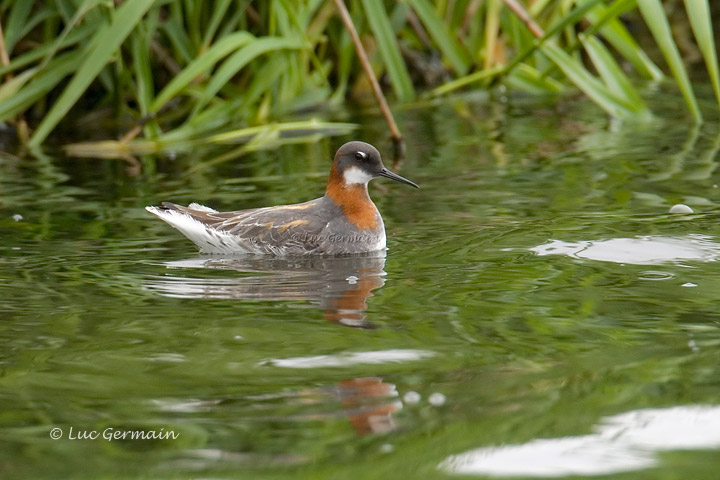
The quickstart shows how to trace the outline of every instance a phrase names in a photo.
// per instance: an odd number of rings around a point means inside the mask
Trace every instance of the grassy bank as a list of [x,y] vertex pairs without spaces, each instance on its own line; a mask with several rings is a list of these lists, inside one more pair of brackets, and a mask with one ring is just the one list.
[[[106,142],[104,148],[128,153],[164,150],[202,142],[238,142],[245,149],[261,148],[281,142],[300,142],[351,129],[352,125],[298,119],[296,113],[341,104],[351,97],[366,98],[370,88],[345,25],[339,20],[336,3],[330,0],[275,0],[260,3],[240,0],[57,0],[52,2],[5,0],[0,4],[0,120],[14,125],[23,144],[38,149],[56,128],[98,111],[114,119],[124,119],[126,127],[120,141]],[[702,121],[679,45],[698,52],[720,103],[717,57],[708,0],[685,0],[684,12],[668,14],[659,0],[537,0],[526,5],[518,0],[408,0],[396,2],[349,0],[345,2],[376,74],[393,102],[411,102],[423,97],[437,97],[464,89],[491,89],[499,85],[514,90],[541,93],[580,90],[613,117],[631,121],[650,117],[636,80],[672,81],[685,100],[691,117]],[[652,41],[641,42],[627,25],[627,19],[643,22]],[[664,64],[651,60],[648,48],[659,51]],[[688,29],[673,28],[679,15]]]

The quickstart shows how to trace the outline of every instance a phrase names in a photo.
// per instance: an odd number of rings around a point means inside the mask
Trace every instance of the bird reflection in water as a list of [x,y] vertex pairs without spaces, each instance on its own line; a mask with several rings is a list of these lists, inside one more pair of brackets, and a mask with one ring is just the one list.
[[[376,328],[365,317],[367,302],[373,291],[384,285],[385,251],[370,254],[341,257],[301,257],[295,258],[206,256],[164,263],[172,271],[179,272],[183,269],[201,269],[227,271],[228,275],[210,277],[170,275],[151,277],[145,284],[147,288],[165,296],[185,298],[225,299],[275,301],[309,301],[317,304],[328,321],[355,328]],[[340,381],[332,387],[323,387],[306,390],[299,394],[302,398],[326,398],[328,394],[342,405],[343,415],[347,417],[357,435],[382,434],[397,429],[391,415],[402,408],[395,385],[376,377],[359,377]],[[313,413],[314,418],[335,418],[337,413]]]
[[390,383],[384,383],[381,378],[373,377],[367,377],[340,381],[338,385],[338,391],[345,412],[357,435],[382,434],[392,432],[397,428],[391,415],[402,408],[402,403],[398,398],[398,394],[395,385]]
[[355,328],[375,328],[374,324],[365,319],[366,299],[371,297],[373,291],[384,285],[385,252],[375,252],[371,254],[340,257],[304,257],[288,258],[266,257],[218,256],[196,257],[185,260],[166,262],[166,266],[171,269],[207,269],[239,272],[243,275],[207,278],[169,275],[150,277],[146,283],[146,287],[165,296],[188,298],[227,299],[278,301],[291,301],[304,300],[317,303],[328,321]]

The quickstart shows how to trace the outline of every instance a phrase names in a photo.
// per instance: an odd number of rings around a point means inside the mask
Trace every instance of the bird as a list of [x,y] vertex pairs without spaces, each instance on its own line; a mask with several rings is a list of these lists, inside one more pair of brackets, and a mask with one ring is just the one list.
[[165,201],[159,206],[147,206],[147,210],[178,230],[199,247],[201,253],[220,254],[247,254],[281,256],[362,254],[386,249],[386,235],[383,220],[377,208],[370,198],[367,187],[369,181],[378,177],[384,177],[418,188],[417,184],[387,169],[383,164],[379,151],[370,144],[359,141],[351,141],[339,147],[332,163],[324,196],[303,203],[223,212],[195,203],[186,207]]

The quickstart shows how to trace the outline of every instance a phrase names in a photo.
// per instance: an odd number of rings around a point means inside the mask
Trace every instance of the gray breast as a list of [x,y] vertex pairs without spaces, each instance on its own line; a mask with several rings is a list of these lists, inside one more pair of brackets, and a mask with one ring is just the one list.
[[377,227],[373,230],[360,230],[343,216],[337,216],[330,222],[324,231],[322,241],[319,247],[322,253],[333,254],[346,254],[361,253],[386,249],[386,239],[384,225],[381,217],[378,212],[376,215]]

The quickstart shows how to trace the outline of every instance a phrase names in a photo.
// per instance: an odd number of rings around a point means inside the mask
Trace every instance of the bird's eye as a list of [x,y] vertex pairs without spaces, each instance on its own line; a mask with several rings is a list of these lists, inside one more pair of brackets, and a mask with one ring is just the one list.
[[363,161],[367,159],[367,154],[363,152],[359,151],[355,153],[355,156],[356,160],[361,161]]

